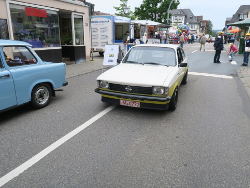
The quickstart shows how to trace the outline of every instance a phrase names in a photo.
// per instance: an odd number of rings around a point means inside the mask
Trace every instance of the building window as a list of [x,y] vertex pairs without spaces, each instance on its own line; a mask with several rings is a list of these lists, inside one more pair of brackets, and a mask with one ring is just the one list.
[[15,40],[19,40],[27,42],[31,44],[33,48],[60,47],[58,13],[55,11],[45,9],[41,9],[30,7],[12,4],[10,4],[10,10],[12,22],[13,31],[13,35]]
[[73,15],[74,21],[74,25],[75,37],[74,35],[75,39],[75,45],[83,45],[84,43],[84,35],[83,20],[83,16],[79,15],[75,15],[75,14]]
[[0,19],[0,39],[9,39],[9,35],[7,21],[6,19]]

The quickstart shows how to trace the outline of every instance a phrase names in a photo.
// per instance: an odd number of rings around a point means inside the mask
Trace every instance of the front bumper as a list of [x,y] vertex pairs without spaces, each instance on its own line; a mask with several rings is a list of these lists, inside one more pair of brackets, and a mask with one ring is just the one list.
[[140,102],[140,108],[150,109],[161,110],[167,110],[171,99],[171,97],[161,97],[153,96],[137,95],[126,93],[120,93],[113,91],[108,91],[97,88],[95,91],[96,92],[102,95],[102,101],[118,105],[120,105],[120,100],[126,100],[131,101]]
[[68,82],[66,80],[63,84],[63,86],[67,86],[68,84]]

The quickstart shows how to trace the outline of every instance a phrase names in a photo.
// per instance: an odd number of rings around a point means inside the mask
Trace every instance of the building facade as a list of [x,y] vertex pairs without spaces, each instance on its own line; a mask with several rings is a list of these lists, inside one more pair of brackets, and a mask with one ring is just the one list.
[[47,61],[58,62],[64,61],[79,63],[85,62],[87,56],[89,56],[91,48],[90,21],[89,7],[83,1],[77,0],[17,0],[19,1],[11,0],[0,0],[0,7],[2,7],[0,13],[0,33],[4,33],[0,37],[2,39],[21,40],[30,43],[34,49],[43,60]]
[[199,34],[200,28],[200,24],[197,19],[197,18],[190,9],[175,9],[170,11],[172,24],[173,27],[178,27],[180,25],[186,25],[190,28],[190,32],[194,34]]

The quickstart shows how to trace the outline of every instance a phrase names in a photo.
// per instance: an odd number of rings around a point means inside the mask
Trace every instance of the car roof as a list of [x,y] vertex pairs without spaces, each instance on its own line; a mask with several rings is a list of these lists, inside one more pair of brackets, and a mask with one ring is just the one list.
[[158,47],[171,48],[176,50],[179,46],[180,45],[170,44],[141,44],[139,45],[134,46],[137,47]]
[[28,43],[22,41],[12,40],[0,40],[0,46],[30,46],[31,48],[32,45]]

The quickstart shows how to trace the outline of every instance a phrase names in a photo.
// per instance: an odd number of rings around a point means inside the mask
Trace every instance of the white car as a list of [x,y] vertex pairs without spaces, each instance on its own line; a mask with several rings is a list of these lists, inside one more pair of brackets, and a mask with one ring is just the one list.
[[178,100],[178,92],[181,84],[186,84],[188,75],[188,68],[187,59],[183,50],[183,49],[176,45],[156,44],[148,44],[144,45],[133,46],[123,59],[120,64],[101,74],[97,79],[98,87],[95,91],[101,95],[103,102],[132,107],[162,110],[168,110],[175,111]]

